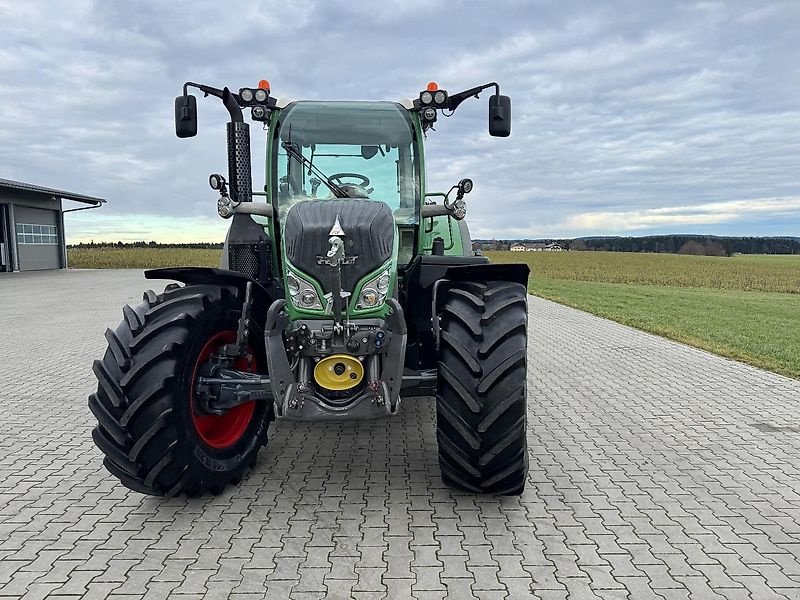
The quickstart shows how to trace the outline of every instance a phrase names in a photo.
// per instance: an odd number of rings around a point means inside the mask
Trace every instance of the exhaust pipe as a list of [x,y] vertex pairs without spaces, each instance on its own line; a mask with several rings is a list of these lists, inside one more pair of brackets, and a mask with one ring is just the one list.
[[232,94],[227,87],[223,89],[222,100],[231,117],[227,127],[228,170],[231,195],[235,202],[252,202],[252,181],[249,124],[244,122],[242,112],[233,94]]
[[227,123],[227,140],[229,181],[232,198],[236,202],[252,202],[252,182],[249,125],[242,121],[232,121]]

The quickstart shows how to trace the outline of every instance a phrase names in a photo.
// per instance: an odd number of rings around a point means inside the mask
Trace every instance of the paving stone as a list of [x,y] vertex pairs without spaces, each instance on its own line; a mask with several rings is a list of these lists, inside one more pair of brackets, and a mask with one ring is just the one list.
[[[800,437],[778,428],[795,424],[800,383],[529,296],[529,395],[528,424],[530,473],[527,490],[520,498],[479,497],[447,489],[440,480],[435,443],[435,410],[431,399],[406,398],[397,418],[355,423],[275,423],[270,432],[270,444],[244,482],[215,498],[149,498],[123,488],[102,466],[102,458],[90,439],[94,421],[85,401],[95,386],[90,363],[104,352],[103,330],[119,322],[123,303],[137,303],[149,283],[137,271],[67,271],[0,275],[0,363],[10,378],[0,391],[4,417],[0,448],[0,598],[106,598],[325,598],[582,598],[800,598]],[[53,335],[51,313],[59,313],[58,335]],[[67,309],[81,306],[91,296],[93,310]]]

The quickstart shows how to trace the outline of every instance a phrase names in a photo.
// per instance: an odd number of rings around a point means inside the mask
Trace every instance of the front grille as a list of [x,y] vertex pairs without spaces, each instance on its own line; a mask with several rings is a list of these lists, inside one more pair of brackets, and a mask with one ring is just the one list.
[[259,243],[236,244],[229,245],[229,269],[242,273],[261,283],[268,283],[272,278],[272,265],[271,248],[268,241],[257,242]]
[[325,256],[330,246],[330,231],[337,221],[345,233],[344,241],[345,255],[354,261],[343,265],[341,272],[343,290],[352,292],[359,280],[391,259],[394,241],[395,225],[392,211],[387,204],[378,201],[358,199],[305,200],[297,203],[289,210],[284,227],[286,257],[296,269],[317,279],[324,293],[331,292],[330,268],[319,263],[318,256]]

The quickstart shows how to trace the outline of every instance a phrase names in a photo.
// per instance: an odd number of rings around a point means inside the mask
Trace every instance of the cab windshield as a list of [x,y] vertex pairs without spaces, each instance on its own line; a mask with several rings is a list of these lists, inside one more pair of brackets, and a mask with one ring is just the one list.
[[[273,187],[277,192],[279,213],[283,217],[293,204],[301,200],[332,199],[335,195],[326,183],[326,179],[344,192],[345,197],[365,198],[386,203],[393,209],[397,223],[412,224],[418,221],[419,169],[414,151],[412,122],[406,111],[399,105],[388,102],[326,102],[304,101],[292,104],[283,111],[277,125],[277,164],[274,169],[278,180]],[[298,152],[307,160],[301,162]],[[286,144],[294,150],[286,151]]]

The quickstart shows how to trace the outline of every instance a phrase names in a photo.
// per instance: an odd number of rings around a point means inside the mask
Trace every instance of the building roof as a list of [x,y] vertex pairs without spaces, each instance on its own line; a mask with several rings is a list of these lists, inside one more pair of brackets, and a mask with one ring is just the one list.
[[27,183],[0,178],[0,190],[5,189],[16,190],[42,194],[68,200],[96,205],[105,204],[106,200],[102,198],[73,193],[67,191],[44,187]]

